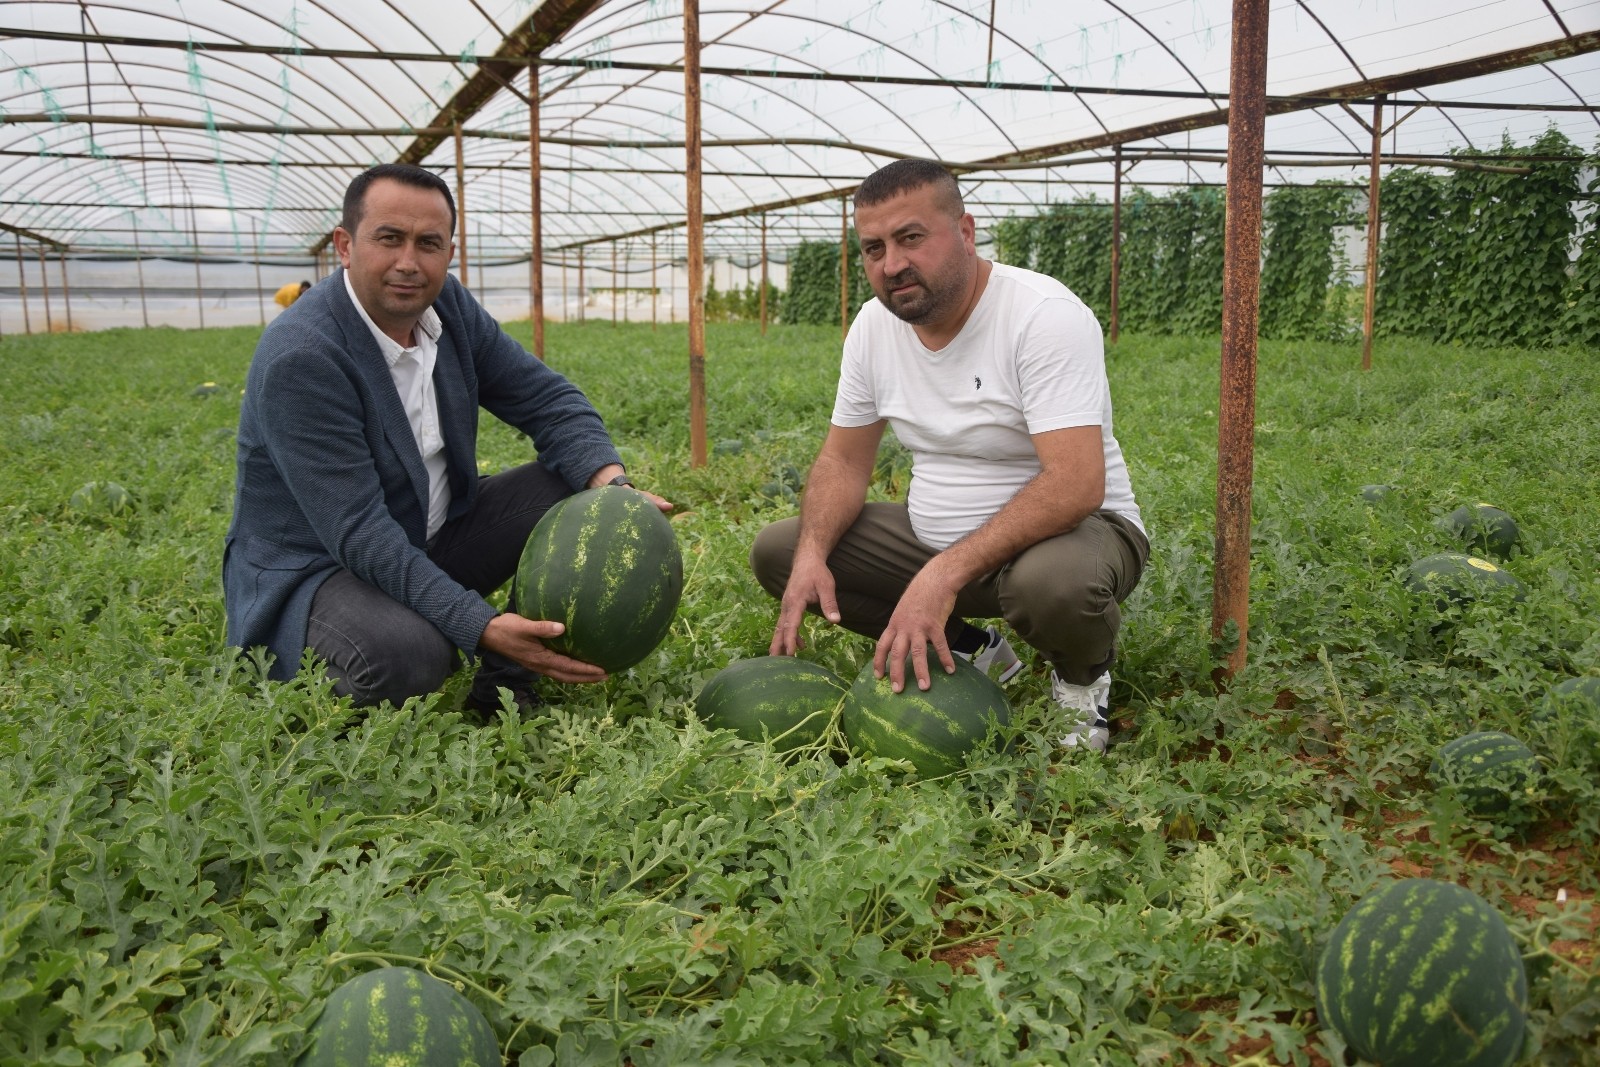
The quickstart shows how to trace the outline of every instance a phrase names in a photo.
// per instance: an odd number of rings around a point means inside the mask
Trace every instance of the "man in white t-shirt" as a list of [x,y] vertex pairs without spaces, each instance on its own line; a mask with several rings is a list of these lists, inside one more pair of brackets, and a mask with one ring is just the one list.
[[[1053,278],[977,257],[973,217],[965,212],[956,180],[936,162],[902,159],[872,174],[855,193],[855,219],[865,271],[877,298],[863,306],[846,338],[832,424],[808,478],[799,516],[766,527],[751,550],[752,567],[763,586],[782,603],[769,652],[789,656],[801,647],[800,624],[807,609],[878,641],[873,666],[900,691],[909,673],[926,690],[933,658],[948,672],[959,654],[1008,681],[1021,664],[997,628],[979,629],[965,619],[1001,617],[1052,665],[1052,695],[1063,710],[1063,744],[1105,749],[1109,733],[1106,715],[1121,603],[1138,582],[1150,551],[1112,420],[1100,329],[1091,310]],[[913,476],[906,505],[865,500],[885,425],[913,453]]]

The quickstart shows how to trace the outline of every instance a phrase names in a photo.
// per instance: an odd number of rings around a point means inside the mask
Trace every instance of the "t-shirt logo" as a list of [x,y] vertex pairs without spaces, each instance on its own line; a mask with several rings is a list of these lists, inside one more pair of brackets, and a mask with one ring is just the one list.
[[981,377],[975,375],[974,380],[975,390],[981,390]]

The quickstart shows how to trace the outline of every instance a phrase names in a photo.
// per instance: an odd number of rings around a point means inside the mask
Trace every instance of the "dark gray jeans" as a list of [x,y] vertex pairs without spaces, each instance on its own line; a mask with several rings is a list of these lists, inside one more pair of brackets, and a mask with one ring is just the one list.
[[[371,705],[386,700],[397,705],[409,697],[437,691],[458,665],[460,653],[440,631],[418,613],[342,568],[323,583],[314,597],[308,625],[308,646],[325,660],[337,694],[351,696],[358,705]],[[551,506],[573,493],[563,480],[537,461],[480,480],[473,510],[444,524],[428,549],[429,558],[456,581],[486,597],[512,577],[531,529]],[[492,694],[494,686],[529,682],[531,673],[495,655],[484,654],[474,686]]]
[[[1003,618],[1027,644],[1040,651],[1065,682],[1086,686],[1111,667],[1121,620],[1119,604],[1134,590],[1148,560],[1149,542],[1132,522],[1113,512],[1094,512],[1070,532],[1036,543],[1000,568],[968,584],[960,592],[945,636],[955,639],[965,618]],[[869,501],[827,560],[835,581],[842,626],[875,640],[882,634],[905,587],[937,552],[916,539],[904,504]],[[758,581],[772,596],[781,598],[789,576],[798,529],[797,517],[768,525],[758,535],[751,551],[751,564]]]

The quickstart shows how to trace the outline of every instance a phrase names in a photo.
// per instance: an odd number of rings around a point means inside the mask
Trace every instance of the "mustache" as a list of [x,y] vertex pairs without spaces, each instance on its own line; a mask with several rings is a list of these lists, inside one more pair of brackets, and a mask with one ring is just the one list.
[[884,283],[887,289],[891,290],[910,283],[926,286],[923,280],[914,268],[908,268],[893,276],[886,276]]

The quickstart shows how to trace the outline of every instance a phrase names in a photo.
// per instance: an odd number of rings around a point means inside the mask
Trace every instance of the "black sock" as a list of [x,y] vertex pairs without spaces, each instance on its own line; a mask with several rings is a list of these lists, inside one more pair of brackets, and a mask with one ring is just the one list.
[[951,651],[965,655],[972,655],[984,649],[988,642],[988,635],[986,631],[962,620],[957,623],[961,627],[959,635],[949,639]]

